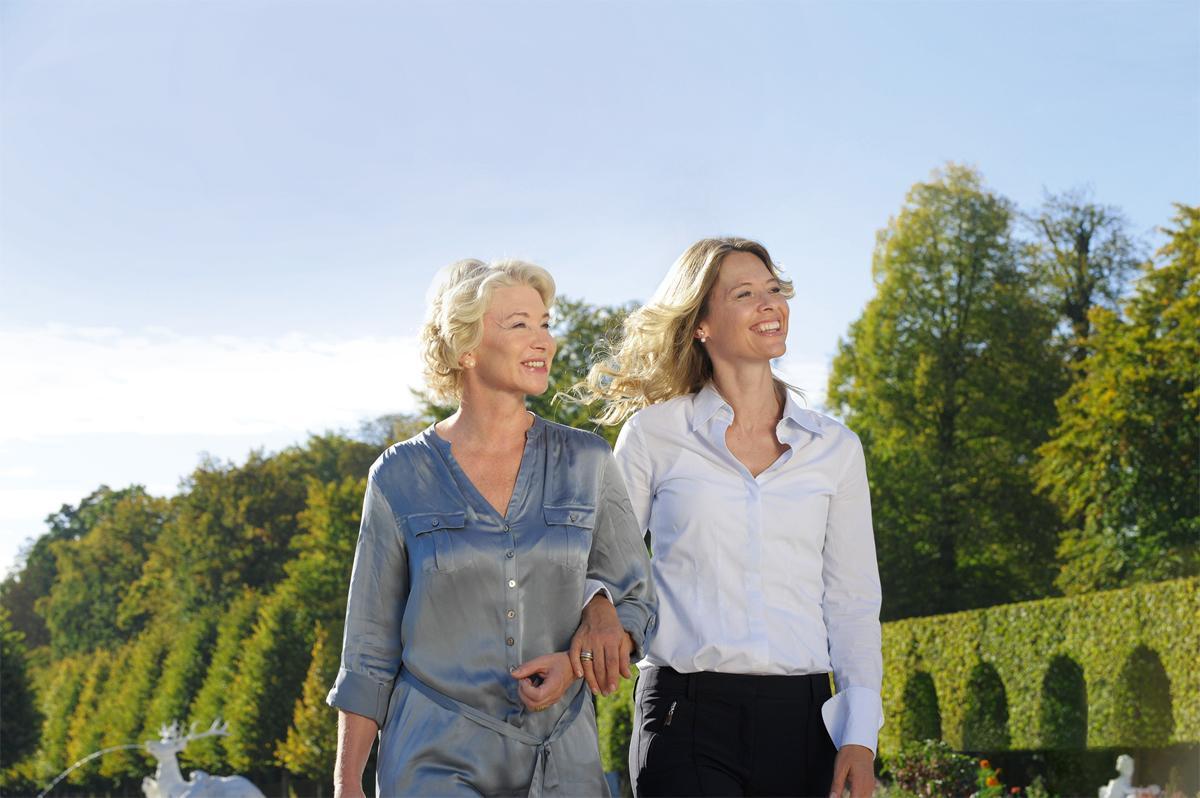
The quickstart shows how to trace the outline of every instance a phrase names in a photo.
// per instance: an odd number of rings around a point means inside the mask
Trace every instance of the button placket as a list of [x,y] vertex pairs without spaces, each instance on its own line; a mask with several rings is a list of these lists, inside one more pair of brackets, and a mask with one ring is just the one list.
[[521,664],[516,643],[519,637],[517,611],[519,607],[517,587],[517,565],[515,553],[516,545],[511,523],[505,522],[501,525],[504,538],[504,549],[503,570],[505,579],[503,636],[510,673]]

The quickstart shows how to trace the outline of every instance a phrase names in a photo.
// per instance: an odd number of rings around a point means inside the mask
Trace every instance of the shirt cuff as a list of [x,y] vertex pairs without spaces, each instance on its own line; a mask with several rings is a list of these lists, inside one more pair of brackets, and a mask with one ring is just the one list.
[[374,719],[378,727],[382,728],[386,717],[392,685],[379,683],[367,676],[341,668],[336,679],[335,684],[326,697],[326,703],[341,710]]
[[581,610],[586,607],[597,594],[602,593],[607,597],[610,603],[614,603],[611,593],[601,580],[587,579],[585,583],[584,598]]
[[652,632],[656,621],[655,617],[641,602],[622,602],[616,606],[616,612],[623,628],[629,633],[633,643],[633,650],[631,654],[631,662],[641,660],[645,655],[647,639]]
[[865,746],[876,754],[878,742],[878,733],[884,722],[881,695],[866,687],[852,686],[838,692],[822,705],[821,712],[827,730],[836,748],[840,750],[844,745],[855,744]]

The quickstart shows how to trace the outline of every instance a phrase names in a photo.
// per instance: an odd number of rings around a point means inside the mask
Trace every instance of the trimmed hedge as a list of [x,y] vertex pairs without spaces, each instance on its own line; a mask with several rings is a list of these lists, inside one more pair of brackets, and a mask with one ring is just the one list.
[[[1069,750],[1081,748],[1156,748],[1200,741],[1200,579],[1189,578],[1085,595],[996,606],[980,610],[892,622],[883,625],[885,725],[880,736],[880,753],[897,753],[902,742],[938,733],[958,751],[987,746],[991,750]],[[632,724],[632,681],[623,681],[619,693],[596,700],[602,762],[605,769],[625,774],[627,747]]]
[[[887,722],[881,731],[880,748],[885,753],[898,751],[903,740],[902,729],[940,727],[946,740],[957,749],[1063,749],[1077,746],[1086,728],[1086,747],[1151,748],[1200,740],[1200,579],[1190,578],[1071,597],[1003,605],[979,610],[892,622],[883,626],[885,665],[883,698]],[[910,681],[932,679],[934,689],[910,687]],[[988,738],[986,746],[971,738],[982,730]],[[974,726],[986,718],[986,730]]]

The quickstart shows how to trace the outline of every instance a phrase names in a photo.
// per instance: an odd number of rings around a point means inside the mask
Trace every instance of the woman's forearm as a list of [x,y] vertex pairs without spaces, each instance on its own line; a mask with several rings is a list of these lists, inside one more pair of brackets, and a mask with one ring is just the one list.
[[342,795],[355,795],[361,793],[363,772],[379,727],[373,719],[339,709],[337,753],[334,774],[335,792]]

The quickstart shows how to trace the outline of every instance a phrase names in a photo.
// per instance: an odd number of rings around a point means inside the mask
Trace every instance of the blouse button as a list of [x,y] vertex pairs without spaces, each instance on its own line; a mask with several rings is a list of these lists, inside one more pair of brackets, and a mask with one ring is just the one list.
[[503,531],[507,532],[510,531],[510,525],[506,523],[503,526]]
[[509,588],[515,588],[516,584],[516,580],[510,579],[507,584]]
[[438,519],[433,519],[431,523],[432,526],[436,527],[440,525],[440,520]]
[[569,516],[569,520],[572,521],[576,521],[578,516],[574,513],[570,513]]
[[512,647],[515,643],[515,642],[514,638],[510,637],[506,639],[506,645]]
[[514,618],[516,613],[515,612],[515,611],[510,609],[506,613],[506,617],[510,619]]
[[506,558],[510,559],[514,558],[515,554],[516,553],[512,550],[508,550],[507,552],[506,550]]

